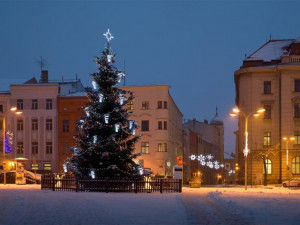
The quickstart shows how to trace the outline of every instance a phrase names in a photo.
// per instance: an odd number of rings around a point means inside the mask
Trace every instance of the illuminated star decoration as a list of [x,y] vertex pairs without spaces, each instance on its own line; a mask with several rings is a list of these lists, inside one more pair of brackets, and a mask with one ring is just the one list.
[[114,38],[111,34],[109,28],[107,32],[103,34],[106,38],[109,43],[110,41],[110,40]]

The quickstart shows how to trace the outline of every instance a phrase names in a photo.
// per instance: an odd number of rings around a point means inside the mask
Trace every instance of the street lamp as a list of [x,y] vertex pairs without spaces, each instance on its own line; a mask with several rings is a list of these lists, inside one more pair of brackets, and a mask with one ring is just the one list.
[[287,178],[289,181],[289,173],[288,158],[289,153],[288,150],[288,145],[289,141],[293,141],[296,139],[293,137],[289,137],[289,138],[285,136],[284,138],[283,136],[283,141],[286,141],[286,162],[287,174]]
[[19,111],[17,111],[17,107],[13,106],[14,107],[11,107],[9,111],[3,112],[1,112],[3,118],[2,123],[3,124],[2,127],[3,144],[3,168],[4,178],[3,182],[5,186],[6,184],[6,164],[5,160],[6,162],[5,144],[5,140],[6,126],[6,117],[9,112],[13,112],[17,115],[19,115],[23,113]]
[[245,190],[247,190],[247,157],[250,151],[250,150],[248,147],[248,119],[252,116],[257,117],[264,112],[265,112],[265,109],[261,108],[260,107],[257,111],[247,114],[242,111],[237,107],[236,107],[232,109],[232,113],[230,113],[230,116],[236,116],[240,114],[244,116],[245,120],[245,148],[243,152],[244,153],[245,161]]

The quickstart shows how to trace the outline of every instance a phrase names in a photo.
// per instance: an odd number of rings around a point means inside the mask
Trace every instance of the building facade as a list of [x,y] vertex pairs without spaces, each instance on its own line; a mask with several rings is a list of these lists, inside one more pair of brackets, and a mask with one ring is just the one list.
[[194,176],[192,175],[199,171],[202,175],[202,184],[217,184],[223,181],[223,172],[224,168],[221,167],[217,169],[208,167],[207,165],[201,165],[200,160],[191,160],[191,155],[199,156],[200,155],[208,156],[212,154],[213,158],[211,161],[218,161],[219,165],[224,163],[224,128],[222,120],[218,120],[217,111],[215,116],[209,123],[206,119],[204,122],[200,122],[194,119],[188,121],[183,124],[184,136],[184,182],[187,183]]
[[[135,144],[135,153],[142,153],[142,155],[136,158],[136,162],[142,166],[147,170],[151,170],[154,175],[173,175],[173,166],[176,165],[176,156],[182,156],[183,145],[182,147],[182,115],[169,93],[169,85],[155,85],[153,86],[133,86],[119,87],[121,89],[133,92],[134,99],[126,104],[128,111],[132,111],[131,119],[137,121],[139,127],[136,131],[136,135],[142,135],[141,139]],[[81,107],[86,105],[87,98],[84,93],[77,93],[58,97],[58,117],[59,163],[59,171],[62,172],[62,166],[67,157],[70,156],[70,147],[75,146],[73,136],[76,132],[75,122],[81,118],[82,114]],[[66,132],[66,123],[69,127]]]
[[[250,153],[247,158],[248,164],[248,184],[262,184],[264,180],[264,175],[266,172],[268,183],[279,183],[286,179],[296,178],[300,178],[300,38],[296,39],[270,40],[243,61],[241,68],[234,72],[236,92],[236,104],[244,113],[249,114],[261,107],[265,108],[264,115],[257,118],[250,117],[248,123],[248,144],[250,149]],[[236,133],[236,161],[240,168],[237,181],[244,182],[245,164],[243,152],[245,144],[245,120],[243,116],[239,116],[239,129]],[[295,137],[295,140],[287,142],[282,138]],[[264,168],[264,161],[266,165]]]
[[23,84],[14,84],[10,85],[9,99],[6,105],[8,112],[10,107],[16,106],[18,111],[22,112],[21,116],[13,113],[6,113],[6,130],[13,133],[12,153],[7,155],[7,159],[26,158],[26,170],[35,170],[42,173],[45,172],[57,172],[58,168],[58,142],[57,99],[58,96],[67,94],[75,91],[84,90],[83,86],[79,80],[71,82],[48,82],[48,71],[42,71],[40,83],[34,78],[33,78]]

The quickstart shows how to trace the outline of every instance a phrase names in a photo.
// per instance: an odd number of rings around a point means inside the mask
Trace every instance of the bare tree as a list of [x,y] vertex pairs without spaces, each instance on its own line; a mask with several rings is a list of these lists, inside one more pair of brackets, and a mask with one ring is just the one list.
[[276,155],[277,152],[278,154],[278,150],[280,146],[280,144],[275,144],[277,145],[267,146],[263,146],[261,150],[257,150],[255,151],[255,155],[256,155],[258,159],[262,159],[263,163],[264,173],[264,186],[267,186],[267,174],[268,176],[267,169],[267,158],[268,160],[271,155]]

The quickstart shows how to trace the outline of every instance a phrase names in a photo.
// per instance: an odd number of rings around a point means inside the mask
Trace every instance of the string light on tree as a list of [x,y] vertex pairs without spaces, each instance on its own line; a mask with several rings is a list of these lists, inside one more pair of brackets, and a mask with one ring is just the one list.
[[102,103],[103,101],[103,95],[104,94],[100,93],[98,95],[99,102]]
[[107,124],[109,123],[109,114],[105,114],[104,117],[106,125]]

